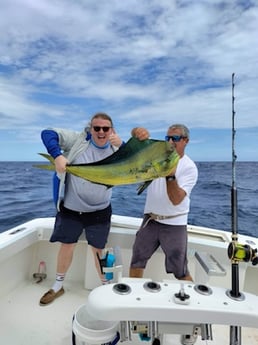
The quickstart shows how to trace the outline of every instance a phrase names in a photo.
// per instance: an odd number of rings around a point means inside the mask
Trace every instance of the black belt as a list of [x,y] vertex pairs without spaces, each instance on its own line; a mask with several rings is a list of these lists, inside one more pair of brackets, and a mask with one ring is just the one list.
[[60,207],[60,211],[66,214],[76,215],[83,216],[81,215],[86,215],[90,217],[91,216],[96,216],[96,215],[108,212],[110,208],[110,213],[111,211],[111,204],[107,207],[104,209],[88,212],[84,212],[72,210],[64,206],[64,202],[62,201],[61,200]]

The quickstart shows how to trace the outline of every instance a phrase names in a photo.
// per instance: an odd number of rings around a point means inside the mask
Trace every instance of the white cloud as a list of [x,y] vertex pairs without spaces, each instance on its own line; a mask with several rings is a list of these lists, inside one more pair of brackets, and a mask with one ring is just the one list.
[[61,125],[78,129],[85,123],[87,117],[99,110],[107,110],[121,128],[121,133],[129,133],[130,125],[139,124],[147,126],[155,132],[161,132],[175,118],[187,123],[190,128],[231,129],[231,73],[236,72],[236,96],[237,126],[244,128],[258,127],[258,117],[256,113],[258,81],[258,47],[257,43],[258,25],[258,4],[254,2],[209,0],[202,1],[144,0],[87,1],[45,0],[38,1],[26,0],[4,0],[1,5],[0,40],[0,109],[1,116],[0,129],[9,130],[18,125],[24,130],[33,131],[49,125]]

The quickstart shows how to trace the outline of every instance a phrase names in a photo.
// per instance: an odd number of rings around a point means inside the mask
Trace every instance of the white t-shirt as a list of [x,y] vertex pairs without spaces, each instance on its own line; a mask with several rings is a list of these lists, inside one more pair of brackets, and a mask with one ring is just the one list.
[[179,160],[175,174],[178,185],[186,192],[186,196],[181,203],[177,205],[173,205],[168,196],[167,192],[166,179],[164,178],[159,178],[152,181],[147,190],[147,195],[145,204],[144,213],[153,213],[158,215],[167,216],[175,216],[175,217],[157,221],[164,224],[179,225],[186,225],[188,220],[188,214],[190,206],[190,194],[197,181],[198,175],[198,171],[195,163],[186,155],[185,155]]

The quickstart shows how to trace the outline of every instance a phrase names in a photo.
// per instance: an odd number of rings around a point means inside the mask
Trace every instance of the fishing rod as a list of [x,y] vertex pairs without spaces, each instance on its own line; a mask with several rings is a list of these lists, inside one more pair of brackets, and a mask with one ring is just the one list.
[[[236,133],[235,124],[235,116],[236,114],[234,106],[235,102],[234,90],[235,84],[234,79],[235,75],[233,72],[232,77],[232,175],[231,198],[231,224],[232,234],[231,238],[232,240],[228,247],[228,256],[231,261],[232,270],[231,283],[231,290],[227,290],[227,295],[231,298],[238,301],[242,301],[245,299],[244,295],[239,290],[239,262],[247,262],[251,261],[253,266],[254,265],[258,264],[257,249],[253,249],[247,244],[240,244],[238,241],[238,209],[237,198],[236,175],[236,164],[237,156],[235,152],[235,137]],[[230,345],[241,345],[241,326],[230,326]]]
[[229,245],[228,250],[228,255],[232,263],[232,289],[230,293],[232,297],[238,298],[242,295],[239,291],[239,283],[238,266],[239,262],[247,262],[251,261],[253,265],[258,264],[257,249],[253,249],[247,244],[243,245],[243,244],[238,243],[238,208],[237,197],[236,174],[236,164],[237,156],[235,152],[235,137],[236,133],[235,124],[235,116],[236,114],[234,104],[235,103],[234,88],[235,87],[234,78],[235,74],[233,72],[232,77],[232,176],[231,199],[231,221],[232,237],[232,241]]
[[[236,254],[239,250],[238,241],[238,209],[237,198],[236,175],[236,164],[237,156],[235,152],[235,137],[236,133],[235,124],[235,114],[236,114],[234,106],[235,101],[234,90],[235,85],[234,80],[234,72],[232,75],[232,175],[231,198],[231,220],[232,238],[232,242],[230,245],[228,250],[231,257],[232,267],[232,285],[231,296],[236,298],[240,298],[239,285],[239,269],[237,257],[238,258],[240,253]],[[233,250],[233,253],[230,251]]]

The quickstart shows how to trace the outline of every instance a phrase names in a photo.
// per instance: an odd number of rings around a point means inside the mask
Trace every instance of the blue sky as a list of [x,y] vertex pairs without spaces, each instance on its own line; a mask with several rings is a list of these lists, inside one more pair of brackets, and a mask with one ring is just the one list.
[[129,139],[131,127],[143,126],[149,129],[152,138],[163,139],[168,126],[174,123],[184,123],[190,128],[191,139],[186,152],[196,161],[231,160],[231,126],[232,122],[231,75],[235,72],[236,150],[238,160],[258,161],[258,112],[258,4],[256,0],[227,1],[211,0],[128,0],[124,1],[118,0],[75,0],[1,0],[0,42],[0,160],[23,160],[30,161],[41,160],[37,153],[45,151],[40,139],[41,129],[48,127],[62,127],[80,131],[95,112],[104,111],[112,116],[117,131],[124,140]]

